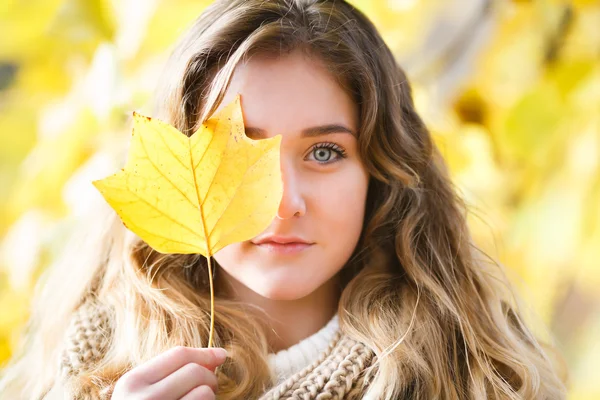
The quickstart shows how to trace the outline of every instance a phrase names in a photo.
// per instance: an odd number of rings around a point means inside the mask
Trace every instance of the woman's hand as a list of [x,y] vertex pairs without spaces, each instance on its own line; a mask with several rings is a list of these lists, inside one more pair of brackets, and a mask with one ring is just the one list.
[[214,370],[225,361],[226,355],[224,351],[219,355],[221,349],[213,348],[197,348],[177,346],[155,357],[125,373],[116,383],[111,399],[116,400],[134,399],[195,400],[204,400],[215,399],[215,393],[217,389],[217,380]]

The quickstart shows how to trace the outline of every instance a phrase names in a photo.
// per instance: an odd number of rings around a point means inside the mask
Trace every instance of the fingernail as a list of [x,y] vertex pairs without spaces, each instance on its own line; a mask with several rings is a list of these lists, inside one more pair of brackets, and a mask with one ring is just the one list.
[[221,348],[215,348],[213,349],[212,350],[213,354],[216,358],[218,360],[216,361],[220,363],[224,362],[227,356],[227,352],[225,349]]

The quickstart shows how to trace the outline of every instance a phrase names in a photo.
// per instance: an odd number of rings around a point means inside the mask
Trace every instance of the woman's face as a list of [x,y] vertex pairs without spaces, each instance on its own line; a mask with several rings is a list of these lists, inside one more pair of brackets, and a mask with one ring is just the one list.
[[[349,259],[359,239],[363,222],[368,182],[368,175],[359,156],[357,145],[358,108],[320,62],[296,51],[279,58],[254,57],[248,62],[237,67],[221,107],[234,100],[236,94],[240,94],[247,136],[255,140],[282,135],[280,160],[283,184],[283,196],[276,216],[266,230],[252,240],[231,244],[213,256],[227,275],[263,297],[274,300],[296,300],[309,295],[334,277]],[[269,236],[279,236],[280,241],[303,241],[308,244],[280,244],[269,242]],[[263,244],[256,244],[262,240],[268,240]]]

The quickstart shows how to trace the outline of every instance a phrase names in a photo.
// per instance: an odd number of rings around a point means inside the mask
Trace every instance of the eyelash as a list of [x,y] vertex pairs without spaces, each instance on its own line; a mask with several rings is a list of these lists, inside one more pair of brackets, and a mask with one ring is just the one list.
[[309,154],[311,154],[317,150],[323,148],[331,150],[338,154],[339,158],[324,162],[316,160],[319,164],[330,164],[339,160],[347,157],[346,151],[335,143],[327,142],[323,143],[318,143],[312,147]]

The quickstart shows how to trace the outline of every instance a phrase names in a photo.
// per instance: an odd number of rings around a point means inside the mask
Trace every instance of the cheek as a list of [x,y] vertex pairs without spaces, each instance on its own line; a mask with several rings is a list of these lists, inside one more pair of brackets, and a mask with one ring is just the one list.
[[243,243],[235,243],[227,246],[222,249],[216,253],[213,257],[222,267],[227,268],[231,266],[239,265],[244,258],[244,254]]
[[359,235],[363,222],[368,182],[368,178],[362,167],[356,166],[337,173],[321,178],[318,185],[314,185],[315,179],[312,186],[316,189],[313,193],[313,202],[314,214],[324,230],[329,231],[335,230],[338,235],[345,237]]

